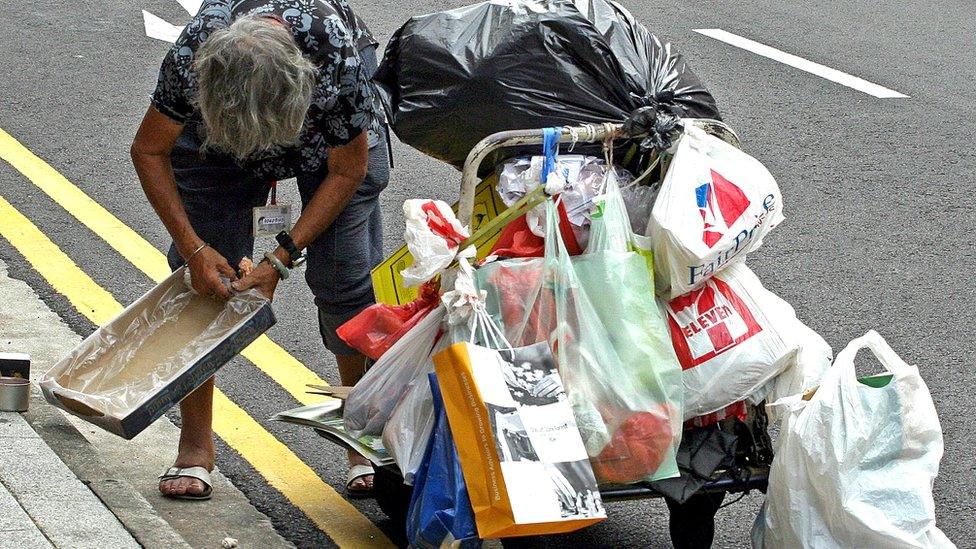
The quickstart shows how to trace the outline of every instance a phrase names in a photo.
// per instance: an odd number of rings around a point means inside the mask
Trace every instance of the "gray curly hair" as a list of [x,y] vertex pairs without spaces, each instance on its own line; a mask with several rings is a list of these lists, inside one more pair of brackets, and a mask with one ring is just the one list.
[[289,30],[271,19],[258,15],[240,17],[228,27],[214,32],[199,49],[193,65],[199,82],[196,101],[205,125],[205,145],[230,154],[240,161],[275,147],[292,145],[297,141],[311,102],[316,79],[316,66],[303,55]]

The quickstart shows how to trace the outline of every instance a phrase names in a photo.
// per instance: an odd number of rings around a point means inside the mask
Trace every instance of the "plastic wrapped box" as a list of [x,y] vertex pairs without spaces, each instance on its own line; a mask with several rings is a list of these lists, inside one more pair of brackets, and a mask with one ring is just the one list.
[[42,377],[39,384],[48,402],[108,431],[130,440],[207,380],[222,366],[273,325],[276,321],[269,301],[255,290],[237,294],[226,302],[194,294],[184,280],[185,268],[181,268],[124,310],[120,315],[85,339],[70,355],[62,360]]

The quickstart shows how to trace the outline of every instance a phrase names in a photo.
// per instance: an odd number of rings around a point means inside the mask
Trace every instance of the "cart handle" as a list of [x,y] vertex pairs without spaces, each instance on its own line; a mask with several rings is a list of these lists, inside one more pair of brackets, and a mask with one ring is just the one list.
[[[492,153],[497,149],[530,145],[539,145],[543,143],[543,128],[530,130],[515,130],[499,132],[486,137],[474,146],[469,153],[463,167],[462,174],[458,218],[462,225],[469,226],[473,215],[475,194],[478,183],[478,173],[482,163]],[[594,143],[612,139],[639,137],[627,135],[623,132],[623,124],[586,125],[562,128],[560,143]],[[720,121],[711,119],[681,119],[684,124],[690,123],[719,138],[724,140],[741,149],[739,137],[729,126]]]

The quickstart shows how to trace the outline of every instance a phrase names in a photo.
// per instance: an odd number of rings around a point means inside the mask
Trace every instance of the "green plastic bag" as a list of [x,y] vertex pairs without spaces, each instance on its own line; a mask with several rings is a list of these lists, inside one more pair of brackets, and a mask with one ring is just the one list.
[[673,347],[666,318],[654,299],[653,262],[652,255],[634,240],[627,211],[614,174],[609,171],[602,200],[597,198],[597,210],[592,220],[589,244],[584,254],[572,259],[583,290],[593,298],[591,302],[610,339],[611,344],[622,362],[634,368],[639,390],[652,394],[657,401],[667,403],[674,412],[669,419],[673,437],[669,455],[655,475],[655,479],[676,476],[678,472],[673,457],[679,443],[682,426],[683,396],[682,371]]
[[[547,340],[556,356],[561,375],[597,479],[603,483],[626,483],[675,477],[677,473],[674,455],[681,433],[681,389],[680,368],[675,375],[658,375],[658,354],[648,355],[648,335],[643,333],[647,302],[653,307],[653,293],[649,291],[641,301],[625,286],[630,280],[614,281],[615,288],[588,288],[577,273],[574,261],[593,264],[583,267],[588,281],[618,267],[600,265],[609,257],[602,252],[571,259],[558,233],[558,215],[555,204],[550,200],[547,205],[546,253],[544,258],[495,261],[484,266],[476,272],[479,288],[486,291],[486,305],[512,345],[523,346]],[[626,323],[626,330],[612,334],[601,318],[595,303],[604,302],[600,308],[610,305],[622,289],[626,293],[627,307],[639,304],[641,308],[634,313],[617,303],[615,314],[622,317],[639,317],[628,322],[613,319],[613,330]],[[638,254],[626,250],[614,253],[611,259],[626,262],[630,278],[643,281],[641,290],[651,286],[644,261]],[[660,370],[668,373],[677,363],[671,350],[670,362]]]

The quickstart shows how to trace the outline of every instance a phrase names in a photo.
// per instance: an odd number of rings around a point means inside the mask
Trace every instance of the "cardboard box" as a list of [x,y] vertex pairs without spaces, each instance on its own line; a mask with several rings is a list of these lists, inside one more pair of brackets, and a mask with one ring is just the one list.
[[133,438],[173,406],[215,374],[217,370],[272,326],[276,321],[269,301],[253,292],[237,295],[228,303],[192,294],[183,281],[185,268],[181,268],[124,310],[120,315],[85,339],[73,352],[40,378],[39,384],[48,402],[108,431],[127,439]]

